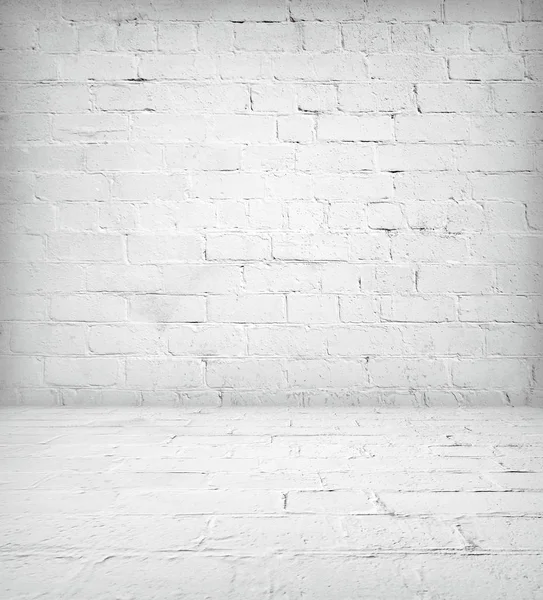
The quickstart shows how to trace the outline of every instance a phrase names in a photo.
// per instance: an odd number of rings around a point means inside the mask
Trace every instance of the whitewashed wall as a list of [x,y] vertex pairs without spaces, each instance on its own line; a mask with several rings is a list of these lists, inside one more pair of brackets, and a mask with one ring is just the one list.
[[1,402],[12,404],[289,404],[309,406],[327,404],[541,404],[543,396],[543,267],[543,4],[538,0],[108,0],[3,0],[0,9],[0,170]]

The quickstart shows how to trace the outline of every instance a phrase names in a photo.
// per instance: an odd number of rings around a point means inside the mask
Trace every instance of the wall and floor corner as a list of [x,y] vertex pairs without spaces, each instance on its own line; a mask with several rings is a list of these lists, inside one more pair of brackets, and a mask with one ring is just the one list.
[[326,404],[477,405],[494,404],[541,405],[543,396],[543,273],[543,4],[538,0],[3,0],[0,4],[0,162],[1,294],[0,379],[3,404],[219,405],[254,404],[313,406]]

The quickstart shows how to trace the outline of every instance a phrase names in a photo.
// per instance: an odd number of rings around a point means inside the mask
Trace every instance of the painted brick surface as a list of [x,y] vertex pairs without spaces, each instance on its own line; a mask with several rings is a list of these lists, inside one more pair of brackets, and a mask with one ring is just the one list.
[[147,1],[9,0],[0,6],[0,349],[2,403],[33,404],[376,404],[540,404],[543,304],[543,11],[538,0],[383,0]]

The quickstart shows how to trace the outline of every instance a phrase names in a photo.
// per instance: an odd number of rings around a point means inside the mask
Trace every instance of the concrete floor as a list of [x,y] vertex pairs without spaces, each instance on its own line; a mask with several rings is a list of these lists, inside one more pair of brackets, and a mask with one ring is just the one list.
[[543,410],[518,408],[502,409],[196,409],[192,410],[7,408],[0,410],[0,599],[5,600],[174,600],[301,600],[514,600],[543,599]]

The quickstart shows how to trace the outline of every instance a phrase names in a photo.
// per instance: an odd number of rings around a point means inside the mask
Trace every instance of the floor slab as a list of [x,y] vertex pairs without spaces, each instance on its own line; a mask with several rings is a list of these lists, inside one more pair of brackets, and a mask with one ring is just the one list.
[[456,409],[296,408],[110,409],[11,407],[0,409],[0,597],[4,600],[206,600],[298,600],[471,600],[539,600],[543,598],[543,409],[520,408]]

